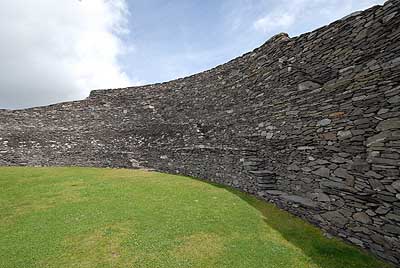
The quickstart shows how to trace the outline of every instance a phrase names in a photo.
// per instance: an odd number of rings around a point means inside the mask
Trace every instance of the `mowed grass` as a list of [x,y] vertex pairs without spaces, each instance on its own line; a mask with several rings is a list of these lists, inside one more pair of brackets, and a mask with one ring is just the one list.
[[52,267],[57,268],[128,267],[230,267],[323,268],[380,268],[389,266],[351,246],[337,240],[325,238],[318,229],[291,215],[255,198],[233,190],[185,177],[137,170],[80,168],[0,168],[0,268]]

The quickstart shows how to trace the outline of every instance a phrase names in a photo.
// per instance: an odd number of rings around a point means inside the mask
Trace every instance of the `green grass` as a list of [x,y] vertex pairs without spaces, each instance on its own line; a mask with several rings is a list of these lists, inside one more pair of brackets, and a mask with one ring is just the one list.
[[166,267],[170,268],[181,267],[233,267],[322,268],[380,268],[389,266],[351,246],[337,240],[325,238],[318,229],[293,216],[271,205],[239,192],[185,177],[138,170],[79,168],[0,168],[0,268],[52,267],[56,268],[91,267]]

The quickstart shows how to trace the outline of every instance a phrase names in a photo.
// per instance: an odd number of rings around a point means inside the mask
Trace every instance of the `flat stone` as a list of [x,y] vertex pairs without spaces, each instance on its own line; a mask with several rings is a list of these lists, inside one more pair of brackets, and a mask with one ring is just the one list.
[[366,176],[371,177],[378,179],[384,178],[383,177],[383,176],[373,171],[367,171],[369,172],[365,173]]
[[371,234],[370,238],[376,243],[381,244],[386,244],[387,242],[383,236],[379,234]]
[[316,148],[312,146],[311,146],[301,146],[296,149],[298,150],[312,150]]
[[296,164],[292,164],[288,166],[287,169],[287,170],[292,171],[299,171],[300,170],[300,166],[299,168]]
[[313,90],[321,87],[322,86],[318,83],[311,81],[305,81],[303,82],[299,84],[298,83],[298,88],[300,91],[307,90]]
[[286,194],[285,192],[276,190],[269,190],[265,191],[265,192],[271,195],[282,195]]
[[354,70],[355,66],[353,65],[354,66],[350,66],[339,70],[339,73],[342,74],[347,72],[352,71]]
[[379,208],[375,210],[376,213],[380,215],[384,215],[388,213],[391,209],[391,208],[383,206],[379,206],[381,207],[377,207]]
[[391,185],[396,191],[400,192],[400,180],[396,180],[395,183],[394,181],[392,185]]
[[378,134],[368,138],[367,141],[367,147],[372,147],[370,146],[378,145],[383,142],[387,141],[392,135],[393,134],[389,131],[385,131]]
[[319,165],[323,165],[330,164],[330,162],[326,160],[322,159],[317,159],[315,162]]
[[353,96],[352,101],[356,102],[357,101],[361,101],[366,99],[368,97],[365,95],[362,95],[358,96],[354,97]]
[[366,234],[370,234],[372,232],[367,228],[358,226],[354,228],[351,229],[356,232],[361,232]]
[[354,121],[355,126],[356,125],[359,125],[370,124],[371,120],[368,118],[361,118],[363,119],[358,119]]
[[362,40],[366,38],[368,34],[368,29],[363,29],[365,30],[360,31],[356,37],[355,36],[354,42],[357,42]]
[[334,175],[340,178],[347,179],[354,179],[354,177],[347,172],[348,171],[342,168],[338,168],[334,171]]
[[317,207],[317,204],[311,200],[300,196],[292,195],[282,195],[281,198],[291,202],[297,203],[305,207],[308,207],[313,208]]
[[348,130],[349,131],[339,131],[337,134],[338,139],[341,140],[348,139],[352,137],[353,136],[352,132]]
[[390,213],[386,215],[385,218],[390,219],[388,220],[393,220],[399,222],[400,222],[400,215],[392,213]]
[[400,118],[393,118],[382,121],[378,124],[377,129],[378,131],[382,131],[396,129],[400,129]]
[[287,110],[286,115],[290,116],[291,115],[296,116],[301,112],[297,111],[288,111]]
[[367,224],[371,222],[371,219],[366,213],[362,212],[358,212],[353,215],[353,217],[355,220],[365,224]]
[[312,172],[313,174],[323,177],[329,177],[330,175],[330,170],[328,168],[322,167]]
[[363,247],[364,243],[360,240],[356,238],[352,237],[351,237],[347,238],[347,239],[354,244],[359,245],[357,246]]
[[381,191],[381,190],[385,189],[385,188],[382,183],[379,183],[381,182],[375,179],[370,179],[369,182],[373,190],[377,191]]
[[333,223],[335,225],[340,227],[344,227],[348,222],[348,218],[347,218],[337,211],[331,211],[321,214],[321,217],[325,219],[329,222]]
[[330,125],[331,121],[331,119],[326,118],[321,120],[317,123],[317,126],[321,127]]
[[317,200],[320,202],[329,202],[331,201],[329,196],[327,194],[321,193],[317,193]]
[[341,157],[336,156],[332,158],[331,161],[331,162],[339,164],[346,163],[350,161],[346,159]]
[[400,235],[400,226],[398,226],[390,224],[385,224],[382,228],[384,231],[398,235]]
[[397,96],[392,97],[389,99],[388,100],[389,103],[394,104],[400,103],[400,95],[395,95]]
[[390,14],[384,17],[383,17],[382,21],[385,23],[389,22],[389,21],[395,17],[397,17],[395,16],[399,13],[398,12],[394,12]]
[[342,182],[328,181],[325,181],[321,182],[321,187],[324,188],[328,188],[340,190],[350,192],[355,192],[355,189],[354,189],[350,187],[346,184]]
[[368,171],[370,167],[370,165],[365,160],[361,159],[355,159],[354,161],[353,159],[353,164],[351,166],[352,170],[358,171],[361,172]]
[[376,164],[380,164],[392,166],[400,166],[400,161],[395,159],[390,159],[375,157],[370,157],[366,160],[370,163]]
[[390,111],[388,110],[390,109],[387,109],[383,108],[379,110],[377,114],[379,115],[384,114]]

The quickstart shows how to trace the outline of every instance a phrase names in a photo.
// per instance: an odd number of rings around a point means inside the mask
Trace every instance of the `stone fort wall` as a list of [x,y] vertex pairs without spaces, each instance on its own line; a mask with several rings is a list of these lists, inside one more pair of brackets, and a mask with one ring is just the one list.
[[400,1],[390,0],[382,6],[376,6],[301,36],[290,38],[285,34],[276,35],[259,48],[216,68],[193,76],[164,83],[132,88],[93,91],[86,100],[20,110],[0,110],[0,165],[126,167],[148,167],[166,172],[188,175],[231,186],[259,196],[319,226],[328,232],[369,250],[387,260],[399,264],[400,258]]

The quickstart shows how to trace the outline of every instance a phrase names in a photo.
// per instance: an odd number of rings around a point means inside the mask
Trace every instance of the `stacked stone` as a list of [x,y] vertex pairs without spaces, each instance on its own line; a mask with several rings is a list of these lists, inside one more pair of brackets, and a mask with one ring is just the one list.
[[188,175],[231,186],[262,197],[344,239],[369,250],[383,258],[397,264],[400,260],[400,50],[400,4],[398,0],[392,0],[362,12],[356,13],[312,32],[293,38],[284,33],[276,35],[259,48],[225,64],[199,74],[169,82],[141,87],[93,91],[86,100],[15,111],[0,110],[0,165],[125,167],[132,168],[147,167],[166,172]]

